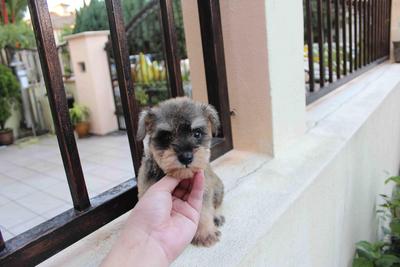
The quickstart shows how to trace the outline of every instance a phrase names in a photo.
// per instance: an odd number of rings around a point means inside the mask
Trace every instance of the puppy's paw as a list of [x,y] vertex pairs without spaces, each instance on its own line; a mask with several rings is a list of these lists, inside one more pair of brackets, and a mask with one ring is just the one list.
[[221,237],[221,232],[217,230],[217,231],[211,233],[207,233],[203,235],[196,235],[192,241],[192,244],[198,246],[210,247],[217,243],[219,240],[220,235]]
[[214,222],[215,226],[219,227],[222,226],[225,222],[225,217],[222,215],[217,215],[215,216],[214,217]]

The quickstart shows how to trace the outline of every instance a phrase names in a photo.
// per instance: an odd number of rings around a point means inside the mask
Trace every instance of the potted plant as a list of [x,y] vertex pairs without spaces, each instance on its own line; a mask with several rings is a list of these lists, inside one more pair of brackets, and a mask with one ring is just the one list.
[[394,51],[394,59],[396,63],[400,63],[400,41],[393,41]]
[[74,107],[69,110],[70,118],[75,130],[78,135],[79,138],[82,138],[88,136],[90,128],[90,124],[88,120],[89,118],[89,110],[86,106],[82,105],[75,104],[72,106]]
[[20,96],[19,84],[16,78],[8,67],[0,64],[0,145],[8,145],[12,144],[14,140],[13,131],[9,128],[5,128],[5,124],[12,114],[12,109],[15,108],[18,103]]

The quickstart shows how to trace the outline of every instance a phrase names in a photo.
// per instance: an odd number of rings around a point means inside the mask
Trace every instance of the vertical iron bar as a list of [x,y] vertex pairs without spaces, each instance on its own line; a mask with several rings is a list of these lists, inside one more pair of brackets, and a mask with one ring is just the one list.
[[375,46],[374,44],[375,40],[374,36],[375,32],[374,22],[375,24],[375,0],[369,0],[370,2],[370,62],[373,62],[374,60],[374,50]]
[[376,8],[375,14],[376,12],[375,27],[376,30],[375,35],[375,44],[376,42],[375,51],[375,60],[379,58],[379,0],[376,0]]
[[385,38],[386,32],[385,34],[386,16],[386,9],[385,11],[386,5],[386,0],[382,0],[382,7],[381,11],[382,15],[382,22],[381,31],[382,29],[381,36],[381,52],[381,56],[384,56],[385,54],[386,41]]
[[29,0],[28,3],[34,30],[44,78],[58,141],[63,162],[74,206],[78,210],[84,210],[90,206],[90,204],[77,147],[70,119],[66,96],[62,76],[61,67],[54,38],[51,20],[46,0]]
[[382,7],[381,12],[382,16],[381,23],[382,23],[381,28],[382,33],[381,34],[382,41],[381,42],[382,47],[381,48],[381,56],[384,56],[385,50],[385,17],[385,0],[382,0]]
[[315,80],[314,65],[313,58],[314,60],[313,45],[313,37],[312,16],[312,11],[311,0],[306,0],[306,15],[307,35],[308,54],[309,74],[309,91],[312,92],[315,90]]
[[114,86],[114,79],[113,75],[111,59],[112,55],[111,50],[111,43],[110,36],[108,36],[108,40],[105,46],[104,50],[106,51],[107,57],[107,61],[109,68],[110,77],[112,93],[113,94],[114,102],[116,109],[116,110],[115,114],[117,118],[118,128],[119,130],[123,130],[123,128],[121,126],[121,121],[119,111],[117,98]]
[[391,29],[390,29],[392,21],[392,0],[389,0],[388,7],[388,18],[387,35],[387,43],[388,41],[387,48],[387,53],[390,57],[390,52],[392,45],[390,41],[391,40],[390,35],[391,37]]
[[377,59],[380,58],[381,41],[380,38],[381,28],[380,30],[381,18],[380,10],[381,4],[381,0],[377,0]]
[[390,49],[392,44],[390,42],[391,28],[390,30],[392,18],[392,0],[388,0],[388,15],[387,32],[387,38],[386,36],[387,42],[387,53],[390,57]]
[[342,0],[342,23],[343,43],[343,72],[344,76],[347,75],[347,49],[346,30],[347,25],[346,20],[346,0]]
[[1,229],[0,231],[0,253],[5,247],[5,242],[1,232]]
[[348,4],[349,21],[348,26],[349,24],[349,71],[350,73],[353,72],[353,32],[353,19],[352,14],[353,16],[353,10],[352,6],[353,0],[347,0],[344,1],[347,3],[347,1],[348,1],[349,5]]
[[370,62],[373,62],[374,60],[374,40],[375,42],[374,33],[375,33],[374,30],[374,0],[369,0],[370,2],[370,6],[369,4],[370,10],[369,9],[370,19],[370,24],[369,22],[370,28],[370,40],[371,38],[370,47],[371,52],[370,55]]
[[161,22],[163,34],[164,47],[166,59],[170,89],[170,93],[171,97],[184,96],[184,92],[183,88],[181,71],[180,64],[180,59],[178,53],[178,48],[176,31],[176,27],[174,22],[173,1],[171,0],[159,0],[160,8]]
[[219,0],[198,0],[199,17],[204,61],[208,96],[209,101],[218,111],[221,117],[221,130],[219,136],[223,137],[228,148],[233,148],[232,138],[228,89],[225,60],[223,36]]
[[377,30],[378,26],[377,20],[378,16],[377,15],[378,0],[374,0],[374,22],[373,26],[374,30],[374,62],[378,57],[377,53],[378,43],[378,32]]
[[358,25],[359,29],[358,34],[359,34],[358,39],[359,54],[358,67],[360,68],[362,67],[363,53],[363,45],[362,38],[363,34],[362,27],[363,18],[362,9],[362,0],[360,0],[358,3],[358,17],[359,15],[358,21]]
[[359,9],[359,5],[361,0],[355,0],[354,3],[354,33],[355,31],[354,38],[354,48],[356,52],[354,52],[355,56],[355,58],[354,69],[358,69],[360,65],[361,59],[361,44],[360,46],[361,40],[361,30],[359,27],[361,19],[361,14]]
[[322,0],[317,0],[317,20],[318,36],[319,56],[319,63],[320,83],[320,88],[324,87],[325,81],[325,76],[324,55],[324,35],[323,16],[322,18],[323,13]]
[[332,45],[332,18],[331,14],[332,10],[331,5],[331,0],[327,0],[327,16],[328,24],[327,22],[328,40],[328,58],[329,78],[329,82],[332,83],[333,81],[333,64]]
[[354,27],[354,70],[357,70],[358,68],[359,55],[358,46],[358,19],[357,4],[357,0],[354,0],[354,25],[350,25],[350,27]]
[[340,70],[341,72],[340,64],[341,60],[340,53],[341,49],[340,48],[340,26],[339,11],[340,13],[339,6],[339,0],[334,0],[335,2],[335,31],[336,51],[336,79],[340,79]]
[[384,28],[384,49],[385,57],[387,54],[387,45],[388,41],[387,38],[388,30],[387,32],[388,22],[388,2],[390,1],[386,0],[385,0],[385,4],[384,11],[385,9],[385,13],[384,17],[385,17],[384,23],[385,21]]
[[373,0],[368,0],[369,6],[369,62],[370,64],[373,60]]
[[368,37],[368,29],[367,10],[367,0],[364,0],[362,8],[363,8],[363,51],[364,55],[363,58],[364,58],[363,62],[363,66],[367,65],[368,63],[367,54],[368,40],[367,35]]
[[115,60],[121,97],[121,100],[124,112],[126,126],[132,159],[136,176],[137,176],[143,151],[142,143],[136,140],[136,130],[138,127],[138,120],[139,108],[136,101],[134,89],[130,69],[129,53],[128,51],[126,35],[124,23],[122,15],[121,2],[118,0],[105,0],[106,5],[110,29],[113,53]]
[[381,41],[381,0],[376,0],[378,1],[377,12],[377,58],[380,58],[381,56],[381,46],[382,48]]

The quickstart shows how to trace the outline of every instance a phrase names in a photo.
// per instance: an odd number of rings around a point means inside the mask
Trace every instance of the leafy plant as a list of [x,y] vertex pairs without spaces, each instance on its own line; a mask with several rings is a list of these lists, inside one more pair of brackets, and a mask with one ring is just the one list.
[[74,103],[73,108],[72,107],[69,111],[71,121],[73,125],[75,125],[82,122],[87,122],[89,118],[90,115],[88,107],[87,107],[83,105],[75,104]]
[[136,86],[135,89],[135,97],[139,104],[143,106],[147,104],[149,100],[149,98],[144,89],[140,86]]
[[3,65],[0,65],[0,132],[5,130],[5,124],[12,114],[12,110],[13,106],[17,105],[20,98],[19,84],[16,78],[13,74],[11,70],[7,67]]
[[4,2],[6,2],[8,10],[8,14],[11,20],[11,23],[15,23],[21,20],[24,16],[24,14],[27,8],[27,1],[23,0],[7,0]]
[[352,266],[355,267],[395,267],[400,266],[400,258],[392,254],[388,254],[388,250],[390,246],[390,244],[384,242],[380,242],[372,243],[365,241],[361,241],[356,244],[356,257],[354,258]]
[[34,34],[30,26],[22,22],[20,23],[14,24],[0,25],[0,49],[7,47],[20,48],[30,48],[35,47],[35,41]]
[[372,243],[365,241],[361,241],[356,244],[356,255],[353,261],[353,267],[400,267],[400,257],[399,259],[400,251],[400,176],[394,176],[387,179],[384,183],[394,182],[395,186],[392,192],[392,196],[388,196],[383,194],[381,196],[385,202],[379,206],[383,209],[377,210],[377,214],[381,214],[381,219],[388,222],[389,229],[385,226],[382,227],[384,235],[383,241]]

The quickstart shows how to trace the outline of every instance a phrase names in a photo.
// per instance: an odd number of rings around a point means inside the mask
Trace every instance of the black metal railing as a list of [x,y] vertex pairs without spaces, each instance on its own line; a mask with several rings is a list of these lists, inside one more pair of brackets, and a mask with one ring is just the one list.
[[388,59],[390,51],[390,30],[391,0],[304,0],[305,39],[304,54],[306,63],[306,94],[307,104],[311,103],[376,65]]
[[[137,188],[133,179],[127,181],[109,190],[94,198],[89,199],[77,147],[68,113],[66,95],[63,83],[61,68],[53,35],[53,31],[46,0],[28,0],[29,7],[39,53],[43,75],[49,99],[59,145],[74,207],[46,222],[37,226],[30,230],[5,242],[0,231],[0,266],[32,266],[39,263],[101,227],[131,209],[137,203]],[[232,149],[232,142],[228,93],[220,13],[218,0],[198,0],[198,6],[200,21],[204,60],[206,72],[207,88],[209,102],[218,110],[221,118],[221,128],[220,135],[213,140],[212,159]],[[133,164],[135,172],[132,176],[138,173],[142,154],[142,143],[135,139],[137,126],[139,109],[136,101],[130,69],[129,55],[127,47],[125,27],[123,21],[120,0],[106,0],[113,52],[118,76],[118,80]],[[176,48],[176,37],[174,28],[172,0],[159,0],[163,25],[164,41],[168,55],[167,68],[170,82],[175,88],[170,89],[170,96],[174,97],[183,95],[180,83],[179,63]]]
[[[130,56],[133,81],[137,98],[141,107],[150,107],[170,97],[181,95],[191,96],[191,88],[188,62],[186,54],[185,43],[183,32],[182,9],[180,0],[172,0],[172,4],[167,6],[161,7],[159,0],[151,0],[144,5],[140,11],[135,14],[127,24],[125,28]],[[116,113],[118,124],[120,130],[126,130],[117,80],[114,56],[111,47],[111,40],[109,40],[105,47],[110,65],[111,85],[116,107]],[[142,68],[148,69],[150,66],[154,72],[144,75]],[[169,70],[170,75],[165,75],[167,66]],[[172,49],[179,53],[171,53]],[[185,71],[181,74],[182,67]],[[173,7],[173,10],[167,10]],[[142,56],[145,60],[141,60]]]

